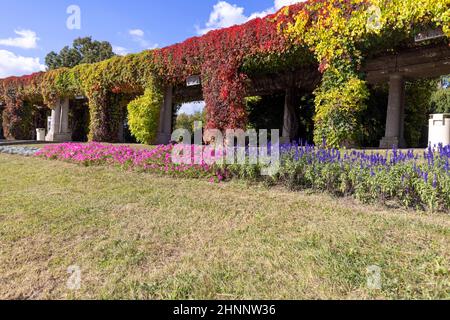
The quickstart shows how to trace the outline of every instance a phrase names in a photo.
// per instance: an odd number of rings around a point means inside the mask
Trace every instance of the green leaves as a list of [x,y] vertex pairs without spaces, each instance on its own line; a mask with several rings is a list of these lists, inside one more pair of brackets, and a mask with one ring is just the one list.
[[432,94],[431,101],[431,107],[434,113],[450,113],[450,90],[448,89],[439,89]]
[[[365,107],[365,100],[368,98],[369,94],[365,81],[361,80],[356,77],[349,78],[346,82],[336,81],[336,77],[332,77],[332,81],[327,81],[327,76],[324,76],[324,80],[321,87],[315,92],[316,96],[316,115],[315,119],[316,123],[315,143],[320,145],[323,139],[326,139],[328,146],[333,147],[337,147],[345,143],[352,144],[354,136],[358,128],[358,115]],[[332,68],[326,72],[332,72]]]
[[163,100],[163,96],[161,92],[153,86],[151,86],[145,90],[144,96],[139,97],[128,104],[128,122],[131,132],[139,142],[146,144],[152,144],[156,142],[158,128],[160,115],[160,110]]
[[92,41],[92,37],[76,38],[73,43],[73,47],[65,46],[58,54],[53,51],[46,56],[45,60],[49,70],[52,70],[65,67],[70,68],[74,67],[80,64],[93,63],[103,61],[115,56],[111,44],[108,42]]

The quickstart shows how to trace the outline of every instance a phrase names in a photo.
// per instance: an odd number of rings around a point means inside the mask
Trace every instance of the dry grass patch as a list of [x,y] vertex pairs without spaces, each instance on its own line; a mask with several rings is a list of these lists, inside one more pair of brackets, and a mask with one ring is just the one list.
[[[379,207],[363,206],[346,199],[334,199],[328,196],[289,192],[283,189],[268,189],[262,186],[232,183],[218,185],[199,180],[187,180],[158,177],[146,174],[123,172],[110,168],[86,168],[70,164],[0,154],[0,298],[42,299],[47,298],[70,298],[209,299],[219,299],[386,298],[449,298],[450,282],[450,218],[446,215],[428,215],[411,211],[389,210]],[[378,264],[383,270],[383,290],[370,291],[366,285],[366,267]],[[74,292],[67,289],[67,268],[71,265],[79,265],[82,271],[82,289]]]

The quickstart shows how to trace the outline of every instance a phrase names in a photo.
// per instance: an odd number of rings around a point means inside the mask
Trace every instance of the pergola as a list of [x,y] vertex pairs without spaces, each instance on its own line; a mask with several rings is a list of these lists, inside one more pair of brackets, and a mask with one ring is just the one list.
[[[123,57],[116,57],[93,65],[82,65],[69,69],[65,68],[23,77],[12,77],[0,81],[0,102],[5,102],[8,119],[13,125],[4,127],[7,137],[14,139],[14,128],[21,137],[22,122],[27,120],[20,109],[25,105],[41,105],[51,109],[51,124],[46,139],[50,141],[69,141],[72,137],[69,118],[75,99],[81,95],[89,103],[90,121],[90,138],[95,141],[115,142],[120,140],[123,117],[122,111],[123,95],[129,102],[147,92],[163,98],[161,105],[158,97],[154,114],[159,113],[159,124],[155,143],[169,144],[172,132],[175,106],[187,102],[206,100],[208,116],[208,127],[223,130],[231,128],[243,129],[246,125],[245,97],[285,94],[282,139],[288,141],[296,137],[298,132],[296,109],[298,93],[313,93],[323,97],[316,99],[316,126],[315,141],[327,135],[334,139],[330,144],[341,144],[356,126],[346,125],[357,121],[355,114],[362,109],[367,89],[366,84],[390,83],[385,137],[380,143],[381,147],[404,146],[405,81],[450,74],[450,48],[448,42],[448,29],[445,23],[445,0],[423,0],[427,8],[418,12],[412,3],[399,0],[385,1],[386,25],[376,32],[365,25],[372,20],[370,1],[338,2],[331,0],[311,0],[287,7],[272,15],[252,20],[242,25],[213,31],[201,37],[194,37],[168,47]],[[345,113],[344,121],[334,126],[332,115],[339,115],[343,109]],[[409,15],[399,16],[398,10],[408,11]],[[247,62],[256,69],[244,69]],[[402,26],[392,32],[391,27],[398,24]],[[413,39],[420,27],[425,30]],[[339,100],[345,88],[347,93],[344,99]],[[345,127],[338,135],[333,133]]]
[[[368,59],[363,67],[363,71],[369,84],[376,84],[389,83],[389,98],[385,136],[380,143],[380,148],[389,148],[393,146],[405,147],[404,134],[405,90],[405,82],[427,78],[434,78],[444,75],[450,74],[450,48],[447,43],[441,43],[430,45],[407,48],[391,53],[385,53]],[[300,90],[304,92],[312,92],[321,80],[321,75],[316,64],[304,68],[286,72],[265,75],[252,78],[249,87],[249,96],[270,95],[281,92],[285,94],[284,123],[282,132],[284,140],[290,141],[295,134],[294,124],[295,118],[294,112],[296,101],[292,99],[294,90]],[[165,92],[165,101],[169,102],[164,104],[161,128],[160,143],[167,143],[170,138],[171,126],[172,103],[170,101],[174,100],[195,101],[202,100],[201,85],[195,86],[178,86]]]
[[[363,67],[368,84],[389,83],[389,98],[385,136],[380,143],[380,148],[388,148],[392,146],[404,147],[403,128],[405,105],[405,82],[416,79],[437,77],[443,75],[450,74],[450,47],[445,43],[403,49],[395,53],[389,53],[369,58]],[[321,75],[317,65],[313,64],[302,68],[278,73],[261,75],[250,78],[248,96],[260,96],[285,93],[284,122],[282,130],[283,140],[290,140],[295,134],[295,114],[296,100],[292,99],[294,91],[312,92],[321,81]],[[180,85],[167,87],[164,93],[164,102],[161,109],[160,123],[158,133],[158,143],[166,144],[170,141],[173,125],[173,113],[175,105],[180,103],[204,100],[200,83],[192,86]],[[50,108],[52,120],[50,130],[47,135],[47,141],[71,141],[71,135],[69,124],[69,111],[70,105],[69,98],[58,98]],[[4,105],[0,105],[0,110],[4,109]]]
[[403,134],[404,130],[405,96],[405,81],[409,81],[426,78],[433,78],[445,75],[450,74],[450,47],[446,44],[436,45],[406,49],[394,54],[389,54],[374,58],[368,61],[364,67],[364,70],[367,74],[367,81],[374,84],[383,83],[389,83],[389,98],[387,114],[386,131],[385,136],[380,143],[380,148],[388,148],[392,146],[406,147]]

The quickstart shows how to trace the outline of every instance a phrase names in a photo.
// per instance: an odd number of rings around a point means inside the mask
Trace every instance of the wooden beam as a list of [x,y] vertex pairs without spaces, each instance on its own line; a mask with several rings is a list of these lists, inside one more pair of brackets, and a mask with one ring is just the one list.
[[[317,65],[313,65],[304,68],[277,73],[251,76],[248,83],[248,87],[247,96],[258,96],[271,95],[277,93],[282,93],[289,89],[298,89],[307,92],[312,92],[320,82],[321,76]],[[198,86],[189,87],[182,85],[174,87],[174,91],[175,103],[199,101],[203,100],[202,87]]]
[[425,47],[421,47],[405,50],[399,53],[382,56],[368,60],[362,69],[366,73],[368,82],[374,84],[388,82],[390,74],[398,72],[403,74],[406,79],[413,79],[437,77],[443,75],[450,74],[450,48],[446,43],[438,46]]

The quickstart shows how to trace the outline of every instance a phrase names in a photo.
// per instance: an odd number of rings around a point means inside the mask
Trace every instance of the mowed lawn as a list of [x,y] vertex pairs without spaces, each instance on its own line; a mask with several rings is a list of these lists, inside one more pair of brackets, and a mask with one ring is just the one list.
[[[240,182],[213,184],[206,181],[173,179],[103,167],[83,167],[66,163],[0,154],[0,298],[37,299],[55,298],[60,299],[269,299],[389,298],[450,298],[450,215],[431,214],[361,205],[349,199],[337,199],[324,195],[291,192],[280,188],[269,189],[262,185],[250,185]],[[367,288],[366,269],[373,264],[382,268],[382,291]],[[81,288],[77,292],[67,289],[68,266],[79,266],[81,270]]]

